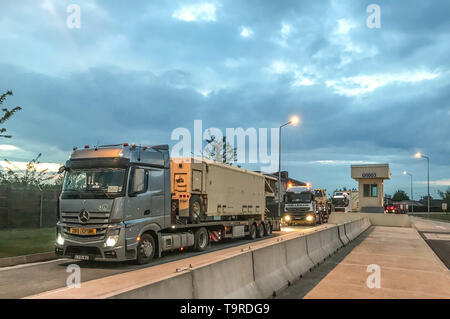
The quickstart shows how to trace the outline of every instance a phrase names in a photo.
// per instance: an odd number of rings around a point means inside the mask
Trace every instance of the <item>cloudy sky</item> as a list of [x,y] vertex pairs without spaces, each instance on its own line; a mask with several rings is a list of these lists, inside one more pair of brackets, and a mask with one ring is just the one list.
[[[426,193],[426,160],[413,158],[414,152],[421,151],[431,157],[431,195],[437,197],[436,190],[450,186],[450,21],[450,3],[444,0],[424,1],[299,1],[240,0],[160,1],[0,1],[0,93],[10,88],[15,94],[4,104],[9,107],[19,105],[24,109],[4,124],[13,138],[0,140],[0,156],[16,162],[27,161],[42,151],[42,162],[64,163],[74,146],[127,142],[174,145],[169,136],[177,126],[192,129],[194,120],[203,120],[203,128],[272,128],[284,123],[295,113],[303,119],[299,126],[283,128],[283,167],[293,177],[332,190],[341,186],[356,187],[357,183],[350,178],[350,164],[355,163],[390,163],[392,179],[385,184],[387,194],[401,188],[409,192],[409,177],[402,175],[403,169],[411,172],[415,179],[415,199]],[[376,3],[381,10],[381,28],[367,28],[367,5]],[[78,4],[80,8],[80,28],[70,28],[70,4]]]

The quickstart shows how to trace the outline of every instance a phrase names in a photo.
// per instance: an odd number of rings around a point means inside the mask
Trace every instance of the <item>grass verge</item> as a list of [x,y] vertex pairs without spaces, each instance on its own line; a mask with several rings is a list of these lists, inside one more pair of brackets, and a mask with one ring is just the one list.
[[25,255],[53,251],[54,247],[56,230],[53,228],[31,229],[16,229],[0,230],[0,258]]

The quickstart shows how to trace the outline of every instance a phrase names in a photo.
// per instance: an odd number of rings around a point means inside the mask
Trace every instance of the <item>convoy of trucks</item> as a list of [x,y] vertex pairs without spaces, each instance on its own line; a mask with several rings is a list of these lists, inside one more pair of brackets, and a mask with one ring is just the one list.
[[59,255],[82,260],[117,261],[134,260],[139,264],[147,263],[164,252],[190,248],[199,251],[206,250],[210,242],[217,242],[227,238],[247,238],[252,240],[270,235],[273,230],[280,230],[280,225],[306,224],[315,225],[328,222],[328,217],[332,211],[348,212],[352,210],[351,197],[347,191],[334,192],[331,202],[327,198],[325,189],[289,185],[283,198],[284,208],[281,217],[267,208],[275,203],[277,179],[272,176],[209,160],[189,157],[185,158],[170,158],[168,145],[146,146],[125,143],[78,149],[75,147],[69,159],[59,172],[65,172],[63,187],[58,203],[57,237],[55,251]]
[[57,254],[81,260],[119,261],[134,260],[139,264],[147,263],[164,252],[189,248],[202,251],[208,247],[210,241],[219,241],[225,238],[246,238],[253,239],[270,235],[273,230],[280,230],[280,218],[269,214],[265,204],[274,198],[274,178],[236,167],[203,159],[187,158],[170,158],[168,145],[140,146],[125,143],[91,148],[86,145],[83,150],[75,148],[70,158],[60,170],[66,174],[58,204],[57,238],[55,250]]

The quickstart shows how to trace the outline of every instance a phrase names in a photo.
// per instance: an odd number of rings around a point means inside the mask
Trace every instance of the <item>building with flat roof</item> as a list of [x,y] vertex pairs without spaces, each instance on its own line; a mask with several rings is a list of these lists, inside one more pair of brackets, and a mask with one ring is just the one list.
[[359,199],[359,205],[361,212],[370,213],[384,213],[384,179],[390,179],[391,175],[389,167],[389,164],[366,164],[364,165],[351,165],[351,177],[358,181]]

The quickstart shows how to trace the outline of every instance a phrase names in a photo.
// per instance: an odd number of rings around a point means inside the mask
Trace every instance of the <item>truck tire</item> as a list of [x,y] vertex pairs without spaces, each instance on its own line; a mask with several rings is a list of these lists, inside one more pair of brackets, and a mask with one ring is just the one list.
[[203,251],[207,249],[209,242],[209,235],[207,230],[203,227],[201,227],[195,232],[194,237],[194,249],[197,251]]
[[263,223],[259,223],[257,226],[257,238],[262,238],[264,235],[265,230],[264,229],[264,225]]
[[320,211],[316,216],[317,218],[317,222],[318,224],[322,224],[323,223],[322,214]]
[[154,256],[156,247],[154,239],[150,234],[146,233],[141,236],[141,239],[137,247],[137,254],[136,263],[140,265],[149,263],[153,258]]
[[246,237],[251,240],[252,240],[256,239],[257,235],[257,231],[256,227],[253,223],[249,225],[249,235]]
[[266,223],[264,227],[264,236],[268,236],[272,234],[272,225],[270,223]]
[[190,222],[194,223],[198,223],[201,221],[200,220],[204,219],[204,210],[203,203],[199,195],[194,195],[190,198],[189,207],[189,216]]

